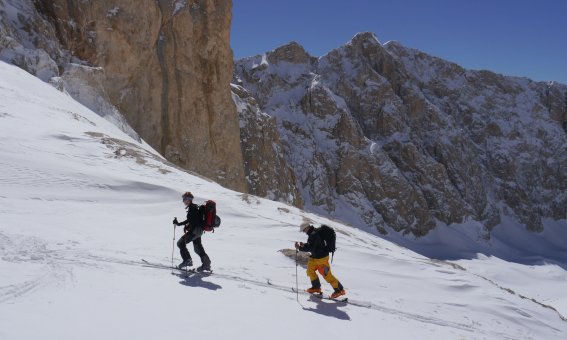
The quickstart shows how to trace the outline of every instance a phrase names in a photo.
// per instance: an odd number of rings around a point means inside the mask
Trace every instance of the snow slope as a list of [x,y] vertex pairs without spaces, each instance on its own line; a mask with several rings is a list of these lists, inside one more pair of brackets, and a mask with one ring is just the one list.
[[[514,284],[524,290],[523,297],[501,284],[495,274],[516,271],[516,279],[532,268],[494,260],[469,260],[471,271],[454,263],[434,261],[372,235],[275,202],[233,192],[207,180],[174,167],[145,144],[141,144],[66,95],[17,68],[0,61],[0,339],[177,339],[183,337],[206,339],[287,339],[315,335],[330,339],[363,338],[408,339],[566,339],[567,322],[555,308],[533,301],[534,284],[542,284],[550,301],[564,302],[566,271],[550,266],[538,266],[539,277]],[[332,225],[338,232],[338,249],[332,269],[348,290],[351,305],[294,294],[290,289],[296,282],[296,263],[278,250],[292,247],[293,241],[305,239],[296,226],[305,219]],[[198,202],[215,198],[223,223],[216,233],[205,235],[203,242],[213,262],[214,274],[186,276],[171,270],[143,265],[139,259],[170,265],[174,229],[170,220],[185,215],[179,194],[190,189]],[[309,281],[301,267],[297,278],[301,289],[307,288]],[[555,273],[549,277],[540,274],[545,270]],[[177,249],[174,262],[180,262]],[[323,284],[327,294],[331,288]]]

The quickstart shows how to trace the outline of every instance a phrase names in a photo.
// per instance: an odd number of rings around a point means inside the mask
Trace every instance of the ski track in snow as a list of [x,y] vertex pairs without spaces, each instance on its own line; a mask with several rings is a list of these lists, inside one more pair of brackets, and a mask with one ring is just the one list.
[[[6,287],[0,287],[0,304],[13,299],[18,298],[41,287],[58,282],[59,283],[72,276],[72,270],[67,267],[70,265],[84,267],[101,268],[109,264],[113,264],[169,271],[184,280],[190,281],[194,279],[194,275],[201,277],[208,277],[213,279],[226,280],[250,284],[258,287],[278,290],[295,295],[294,288],[275,283],[268,278],[262,279],[250,279],[245,271],[232,269],[220,269],[221,273],[216,272],[208,273],[191,273],[187,276],[184,270],[174,269],[170,265],[150,262],[135,261],[113,257],[90,254],[81,254],[74,251],[50,251],[45,249],[45,244],[35,239],[26,238],[20,245],[11,244],[7,236],[0,234],[2,249],[10,248],[14,250],[18,249],[11,259],[15,262],[21,262],[32,253],[35,260],[45,264],[42,269],[44,273],[32,280]],[[501,339],[518,339],[503,333],[484,330],[472,324],[449,322],[442,319],[408,312],[403,310],[391,308],[367,301],[356,300],[349,297],[348,302],[335,301],[322,303],[334,303],[348,310],[348,307],[369,309],[390,315],[394,315],[422,323],[431,324],[444,327],[449,327],[468,332],[485,335]],[[518,309],[516,312],[530,318],[530,315]],[[299,294],[303,297],[310,295],[306,292],[300,291]],[[20,248],[22,244],[34,245],[24,249]],[[453,274],[453,272],[439,270],[438,272]],[[305,309],[300,300],[301,307]],[[38,252],[38,248],[44,250]],[[9,260],[10,255],[6,255]]]
[[66,281],[72,281],[73,277],[72,270],[62,263],[62,256],[61,252],[47,249],[47,243],[36,237],[20,237],[16,244],[8,237],[0,232],[0,248],[2,251],[2,261],[19,265],[32,263],[36,267],[33,271],[33,275],[31,279],[26,281],[5,286],[0,286],[0,303],[4,303],[20,297],[49,285],[63,286]]
[[[61,282],[72,275],[72,270],[67,267],[70,265],[83,267],[102,268],[106,265],[111,264],[139,267],[170,271],[186,281],[192,280],[194,275],[216,279],[234,281],[249,284],[263,288],[275,289],[295,295],[294,288],[274,283],[270,278],[260,279],[249,279],[246,270],[220,269],[221,273],[216,272],[210,273],[191,273],[187,277],[184,270],[174,269],[168,265],[149,262],[135,261],[113,257],[90,254],[82,254],[75,251],[66,250],[62,251],[47,250],[45,243],[35,238],[26,238],[16,245],[11,242],[9,238],[4,235],[0,234],[1,245],[5,255],[2,260],[13,262],[24,262],[27,257],[42,264],[41,274],[32,280],[15,285],[0,288],[0,303],[18,298],[43,286]],[[476,327],[472,324],[457,323],[413,313],[380,305],[367,301],[357,300],[350,298],[347,303],[337,301],[331,302],[345,307],[350,306],[370,309],[390,315],[395,315],[422,323],[431,324],[444,327],[449,327],[474,333],[492,336],[502,339],[517,339],[506,334],[495,332],[488,332]],[[437,272],[451,275],[456,272],[444,270],[437,270]],[[515,312],[530,318],[530,315],[516,308]],[[308,296],[308,293],[300,291],[302,297]],[[460,285],[460,290],[469,285]]]
[[[0,288],[0,303],[20,297],[42,286],[53,284],[54,279],[63,277],[61,270],[69,273],[70,269],[61,269],[67,265],[84,266],[100,268],[107,264],[114,264],[171,271],[180,278],[189,281],[193,279],[193,275],[223,280],[236,281],[264,288],[275,289],[295,295],[294,288],[274,283],[268,277],[264,280],[256,280],[243,277],[247,273],[235,271],[229,274],[215,272],[211,273],[191,273],[187,276],[183,270],[175,269],[168,265],[129,260],[88,254],[78,258],[76,252],[65,256],[61,252],[47,251],[38,252],[36,247],[30,247],[36,260],[43,262],[46,258],[50,259],[47,264],[47,271],[33,280],[16,285]],[[516,339],[505,334],[492,332],[485,332],[481,329],[477,329],[471,325],[459,323],[448,322],[444,320],[406,312],[402,310],[390,308],[366,301],[355,300],[350,298],[348,302],[344,303],[339,301],[329,302],[340,305],[371,309],[377,311],[391,315],[395,315],[423,323],[454,328],[465,331],[496,336],[502,339]],[[20,262],[30,253],[26,249],[17,251],[17,256],[12,258],[16,262]],[[6,245],[7,236],[1,235],[3,245]],[[300,291],[302,297],[310,295],[308,293]],[[57,261],[65,262],[65,265],[56,265]],[[34,243],[26,238],[25,243]],[[45,249],[44,244],[39,247]],[[20,247],[11,247],[16,250]],[[67,257],[73,255],[73,259]]]

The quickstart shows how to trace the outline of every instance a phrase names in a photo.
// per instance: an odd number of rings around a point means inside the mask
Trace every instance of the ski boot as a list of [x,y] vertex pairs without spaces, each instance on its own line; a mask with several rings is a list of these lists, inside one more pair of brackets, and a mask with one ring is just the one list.
[[320,288],[315,287],[311,287],[306,290],[307,293],[312,294],[322,294],[321,288],[319,287]]
[[337,288],[334,288],[334,293],[330,295],[330,298],[333,299],[338,298],[336,297],[342,296],[346,294],[346,292],[344,289],[343,285],[339,282],[338,283]]
[[337,288],[330,296],[331,299],[333,299],[337,298],[346,294],[346,291],[343,289],[339,289]]
[[182,262],[178,265],[178,268],[181,269],[187,267],[189,267],[193,265],[192,260],[190,257],[189,259],[187,259]]
[[319,280],[318,278],[316,279],[311,281],[312,286],[306,290],[307,293],[312,294],[322,294],[321,287],[321,285]]
[[204,264],[200,266],[196,269],[196,271],[201,272],[212,272],[210,265],[206,265]]

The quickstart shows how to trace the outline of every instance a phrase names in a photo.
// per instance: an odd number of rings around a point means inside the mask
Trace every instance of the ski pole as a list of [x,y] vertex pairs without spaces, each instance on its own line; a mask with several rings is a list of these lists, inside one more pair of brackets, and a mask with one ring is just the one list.
[[[188,232],[185,228],[184,226],[184,233],[183,237],[184,241],[182,242],[186,242],[187,238],[187,234]],[[188,270],[188,266],[185,266],[185,277],[187,278],[189,277]]]
[[298,249],[296,249],[295,259],[296,265],[296,293],[297,297],[296,298],[299,303],[298,281]]
[[172,275],[173,273],[173,269],[174,265],[173,260],[174,253],[175,241],[175,231],[176,227],[175,223],[173,224],[174,228],[173,236],[172,247],[172,258],[171,256],[172,260],[171,259],[172,263],[171,266],[172,268]]

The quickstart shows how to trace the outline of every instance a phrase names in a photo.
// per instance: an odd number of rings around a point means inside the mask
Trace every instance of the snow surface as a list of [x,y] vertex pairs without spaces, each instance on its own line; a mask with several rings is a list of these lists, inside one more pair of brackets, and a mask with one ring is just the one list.
[[[186,336],[201,339],[289,339],[311,335],[329,339],[482,339],[566,339],[567,322],[555,308],[562,308],[566,316],[566,270],[554,265],[531,266],[512,264],[493,258],[473,258],[455,263],[431,260],[371,234],[299,210],[286,205],[234,192],[171,165],[144,143],[138,142],[64,93],[17,68],[0,61],[0,339],[178,339]],[[333,226],[338,232],[338,249],[332,266],[335,274],[347,288],[350,304],[312,298],[290,291],[298,279],[300,290],[310,285],[302,267],[296,277],[296,263],[278,251],[305,239],[296,226],[306,219]],[[179,195],[188,189],[195,194],[197,202],[215,198],[222,225],[215,233],[204,235],[203,243],[213,262],[214,274],[186,276],[171,270],[143,265],[139,259],[170,265],[173,242],[180,232],[172,227],[171,219],[185,215]],[[323,283],[324,292],[330,293],[330,285]],[[175,249],[175,263],[181,261]]]

